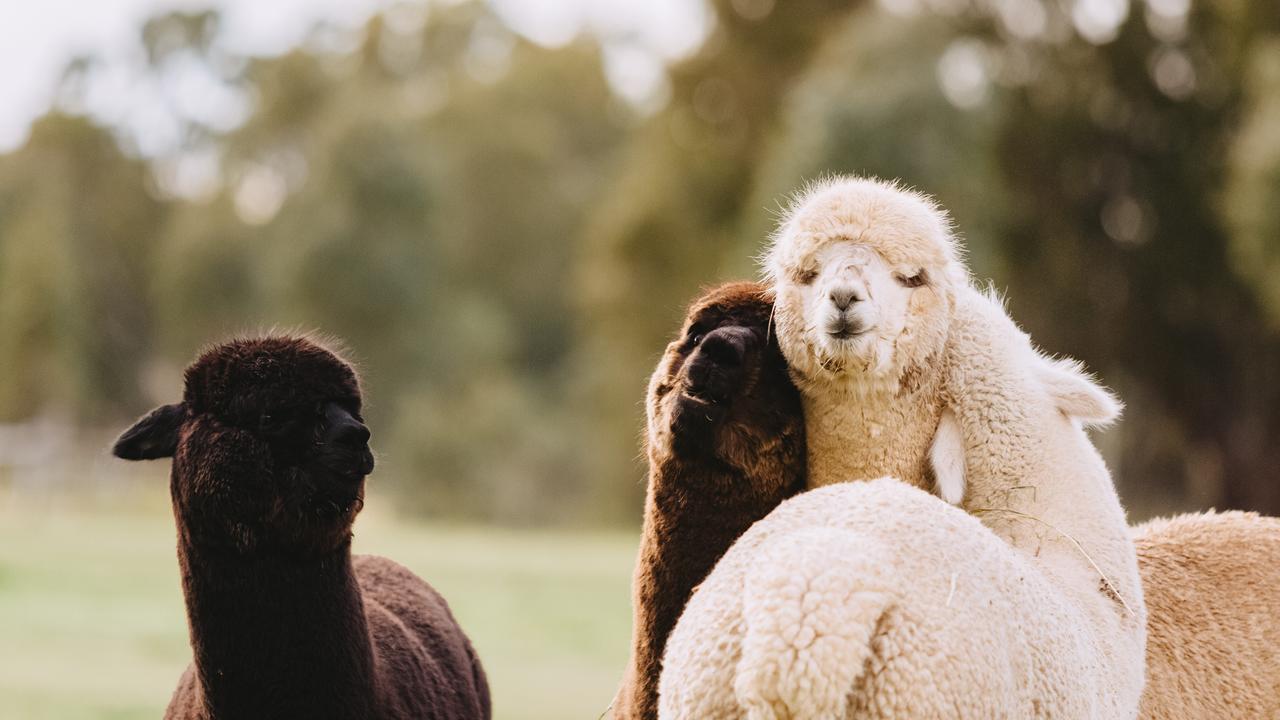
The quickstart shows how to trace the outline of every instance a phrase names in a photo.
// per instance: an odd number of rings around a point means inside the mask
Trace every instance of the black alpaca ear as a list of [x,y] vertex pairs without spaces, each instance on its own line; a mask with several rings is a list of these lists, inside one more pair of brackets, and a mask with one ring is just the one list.
[[179,432],[185,413],[185,407],[180,403],[159,406],[139,420],[119,437],[112,448],[113,454],[117,457],[128,460],[142,460],[172,457],[176,451]]

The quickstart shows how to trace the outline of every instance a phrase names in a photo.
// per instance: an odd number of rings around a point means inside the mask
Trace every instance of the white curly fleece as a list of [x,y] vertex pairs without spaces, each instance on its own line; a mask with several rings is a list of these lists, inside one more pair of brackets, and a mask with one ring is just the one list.
[[1121,716],[1108,683],[1116,681],[1098,665],[1100,650],[1081,613],[1039,569],[973,517],[927,493],[892,479],[838,484],[807,492],[788,501],[750,529],[729,551],[691,599],[669,641],[660,687],[660,718],[1010,718],[1101,718]]

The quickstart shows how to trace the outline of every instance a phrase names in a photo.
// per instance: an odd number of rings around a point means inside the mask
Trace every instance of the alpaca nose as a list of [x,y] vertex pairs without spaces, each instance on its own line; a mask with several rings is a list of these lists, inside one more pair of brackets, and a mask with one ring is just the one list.
[[862,298],[856,289],[848,286],[834,289],[830,292],[829,297],[831,301],[839,311],[843,311],[848,310],[853,304],[862,300]]
[[324,438],[330,442],[357,447],[367,444],[371,434],[368,428],[343,408],[335,403],[329,403],[326,408],[325,415],[328,426]]
[[334,442],[351,446],[362,446],[367,444],[371,434],[368,428],[362,424],[357,422],[343,425],[335,429],[333,440]]
[[741,362],[745,347],[744,338],[726,328],[719,328],[707,334],[702,341],[698,350],[714,363],[721,365],[736,365]]

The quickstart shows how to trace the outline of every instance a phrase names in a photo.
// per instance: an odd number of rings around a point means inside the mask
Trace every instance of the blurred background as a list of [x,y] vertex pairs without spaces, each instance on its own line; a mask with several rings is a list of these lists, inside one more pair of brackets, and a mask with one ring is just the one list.
[[393,556],[446,593],[489,667],[498,718],[595,717],[607,707],[629,651],[629,585],[645,478],[640,449],[644,383],[691,297],[705,284],[757,275],[754,261],[784,199],[807,178],[834,171],[897,177],[935,196],[954,213],[976,273],[1006,293],[1012,314],[1046,350],[1083,358],[1129,405],[1123,422],[1099,436],[1133,520],[1184,510],[1229,506],[1280,514],[1280,3],[1258,0],[661,0],[317,1],[52,0],[0,4],[0,641],[0,707],[17,718],[156,718],[189,657],[166,490],[167,467],[110,460],[107,444],[135,415],[179,395],[181,370],[206,342],[265,328],[321,330],[346,340],[363,372],[378,463],[356,550]]

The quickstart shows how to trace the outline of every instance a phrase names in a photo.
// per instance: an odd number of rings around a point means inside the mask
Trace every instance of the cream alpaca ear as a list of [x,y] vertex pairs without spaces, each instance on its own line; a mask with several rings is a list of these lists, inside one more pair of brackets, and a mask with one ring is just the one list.
[[1116,420],[1123,409],[1123,405],[1116,396],[1096,382],[1084,369],[1080,362],[1070,359],[1045,360],[1036,367],[1037,377],[1060,411],[1069,417],[1080,420],[1087,426],[1104,426]]
[[950,408],[943,408],[938,427],[929,452],[929,456],[935,480],[935,490],[944,501],[957,506],[962,502],[965,491],[965,468],[964,441],[959,423]]

